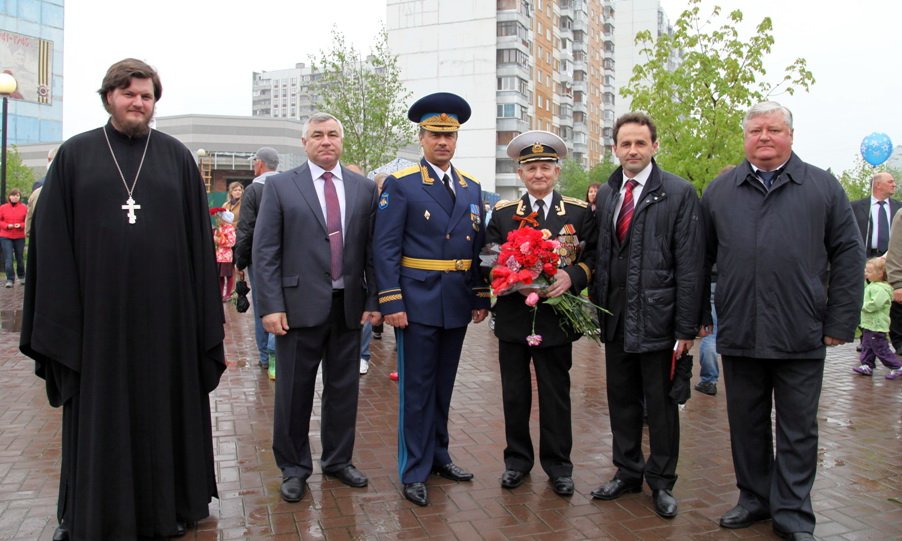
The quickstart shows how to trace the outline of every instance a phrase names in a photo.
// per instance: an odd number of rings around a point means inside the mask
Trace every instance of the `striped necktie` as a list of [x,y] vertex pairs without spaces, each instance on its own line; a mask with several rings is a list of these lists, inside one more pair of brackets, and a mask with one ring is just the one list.
[[629,179],[626,184],[626,189],[624,193],[622,204],[616,224],[616,232],[619,243],[623,243],[628,232],[634,212],[633,190],[638,183],[635,179]]

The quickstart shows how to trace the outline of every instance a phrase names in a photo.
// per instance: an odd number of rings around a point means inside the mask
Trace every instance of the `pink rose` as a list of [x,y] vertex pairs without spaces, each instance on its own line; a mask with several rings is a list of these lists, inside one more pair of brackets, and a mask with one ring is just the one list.
[[526,337],[527,342],[529,346],[535,347],[540,345],[542,341],[541,335],[535,334],[531,334]]
[[536,292],[532,292],[526,297],[525,302],[528,306],[533,307],[539,302],[539,297],[537,293]]

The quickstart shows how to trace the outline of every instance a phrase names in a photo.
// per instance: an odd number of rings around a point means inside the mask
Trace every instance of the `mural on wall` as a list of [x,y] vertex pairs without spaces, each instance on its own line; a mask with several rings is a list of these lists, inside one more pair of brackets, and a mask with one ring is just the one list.
[[52,100],[51,91],[53,41],[33,37],[4,30],[0,30],[0,71],[12,74],[18,83],[17,91],[10,96],[14,98],[41,104],[50,104]]

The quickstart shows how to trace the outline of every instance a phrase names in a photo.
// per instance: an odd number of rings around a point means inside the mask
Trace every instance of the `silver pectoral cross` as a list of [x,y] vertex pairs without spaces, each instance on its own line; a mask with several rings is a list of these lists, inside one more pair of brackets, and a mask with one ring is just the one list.
[[121,208],[128,211],[129,224],[136,224],[136,217],[135,210],[141,209],[141,205],[136,205],[134,199],[130,196],[127,200],[125,205],[122,205]]

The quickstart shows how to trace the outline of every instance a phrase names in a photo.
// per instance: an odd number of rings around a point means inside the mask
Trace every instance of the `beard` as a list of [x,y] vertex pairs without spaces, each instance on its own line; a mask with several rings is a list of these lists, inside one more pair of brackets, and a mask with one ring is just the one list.
[[130,138],[137,138],[145,136],[150,132],[150,124],[153,117],[153,111],[144,118],[136,120],[128,117],[122,118],[115,114],[112,116],[112,123],[115,128],[122,133]]

